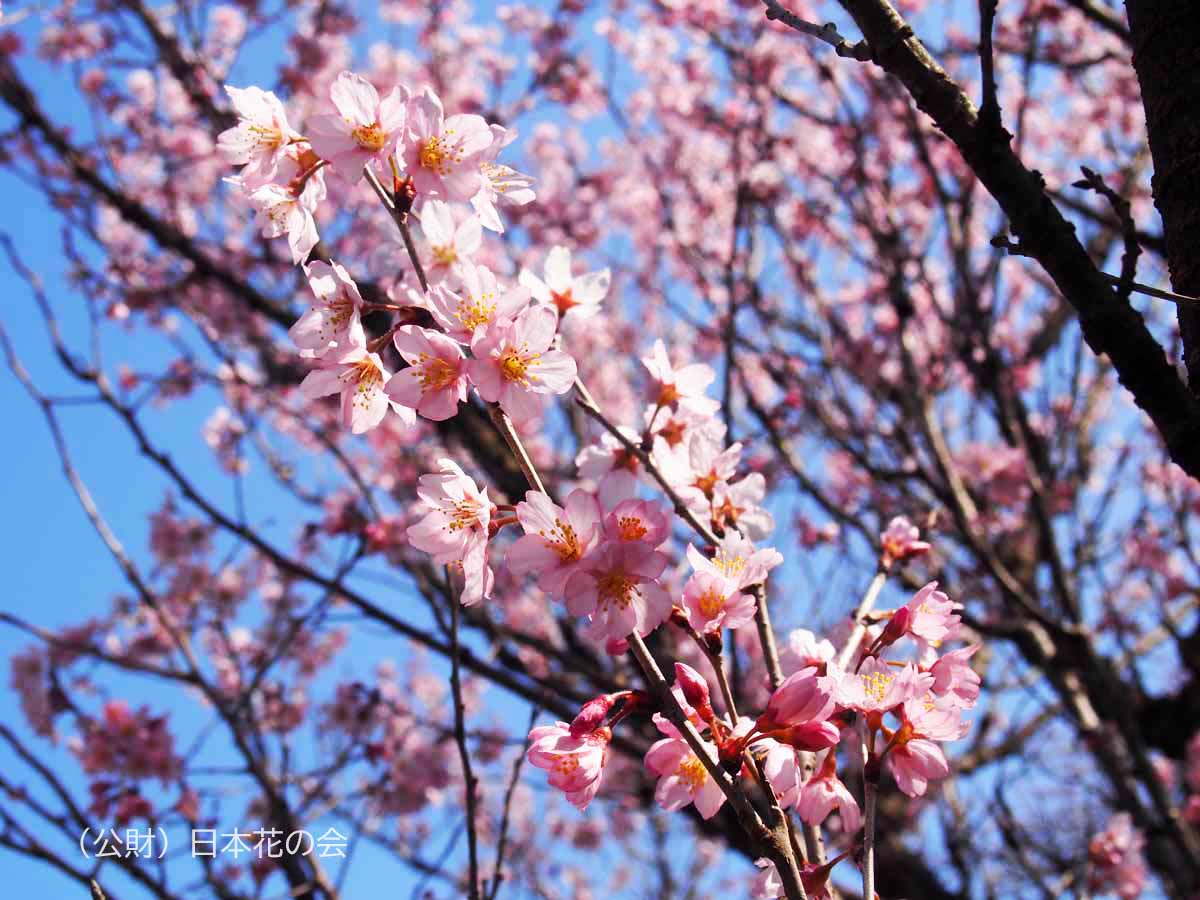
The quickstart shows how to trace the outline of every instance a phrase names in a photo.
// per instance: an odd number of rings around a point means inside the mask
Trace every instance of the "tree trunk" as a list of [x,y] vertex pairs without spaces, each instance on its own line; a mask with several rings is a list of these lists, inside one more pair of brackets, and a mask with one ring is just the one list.
[[[1154,200],[1163,222],[1172,289],[1188,296],[1200,296],[1200,13],[1195,0],[1126,0],[1133,51],[1133,62],[1141,88],[1154,171],[1152,184]],[[1180,303],[1178,313],[1189,386],[1193,393],[1200,394],[1200,309]]]

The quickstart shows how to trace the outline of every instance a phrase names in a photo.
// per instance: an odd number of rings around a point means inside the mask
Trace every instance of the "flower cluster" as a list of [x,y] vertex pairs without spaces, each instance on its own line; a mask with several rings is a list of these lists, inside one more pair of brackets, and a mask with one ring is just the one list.
[[[437,422],[452,417],[473,387],[483,401],[497,404],[519,424],[539,415],[545,396],[569,391],[576,374],[575,359],[554,347],[560,314],[595,308],[609,288],[608,270],[573,278],[567,248],[552,248],[546,268],[551,287],[525,272],[520,279],[537,285],[502,287],[493,272],[470,261],[481,242],[481,228],[503,231],[496,203],[526,204],[533,199],[532,180],[495,160],[516,134],[477,115],[445,115],[440,99],[427,87],[416,93],[397,85],[381,97],[375,86],[357,74],[342,71],[330,88],[330,111],[310,116],[304,135],[292,128],[280,98],[258,88],[228,88],[239,122],[220,136],[218,147],[226,161],[243,169],[227,181],[239,189],[256,211],[264,237],[288,236],[293,262],[303,266],[315,300],[289,333],[303,356],[317,363],[299,387],[306,400],[340,394],[342,423],[355,434],[377,427],[390,410],[411,426],[419,415]],[[401,304],[368,302],[349,272],[332,260],[312,258],[319,241],[315,215],[327,196],[326,172],[333,187],[344,192],[365,177],[375,185],[389,211],[400,219],[403,243],[408,248],[407,218],[411,211],[422,224],[429,276],[420,268],[423,292],[408,291]],[[387,309],[403,316],[388,333],[404,367],[391,373],[380,355],[387,338],[369,340],[361,321],[366,312]],[[438,328],[414,324],[422,311]],[[456,222],[455,203],[471,212]]]

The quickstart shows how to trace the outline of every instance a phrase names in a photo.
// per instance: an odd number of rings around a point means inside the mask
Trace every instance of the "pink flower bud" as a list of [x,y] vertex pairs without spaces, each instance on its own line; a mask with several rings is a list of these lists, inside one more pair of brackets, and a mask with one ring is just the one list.
[[703,677],[691,667],[677,662],[675,666],[676,683],[680,688],[687,703],[694,708],[699,716],[706,721],[710,721],[714,716],[711,704],[709,686]]
[[572,737],[579,738],[591,733],[603,725],[616,695],[603,695],[587,702],[582,708],[570,725],[569,732]]
[[836,746],[840,738],[840,732],[837,726],[829,721],[809,721],[788,727],[781,732],[777,732],[776,736],[781,742],[786,743],[798,750],[813,752]]

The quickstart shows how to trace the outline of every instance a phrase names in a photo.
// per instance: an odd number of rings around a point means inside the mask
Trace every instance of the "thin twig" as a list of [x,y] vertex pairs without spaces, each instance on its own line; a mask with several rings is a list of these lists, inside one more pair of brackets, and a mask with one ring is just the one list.
[[854,627],[845,645],[837,657],[837,664],[839,668],[844,670],[858,648],[866,631],[867,625],[865,618],[873,609],[879,594],[886,580],[888,572],[882,567],[876,573],[854,613]]
[[838,32],[836,25],[831,22],[820,26],[802,19],[783,7],[775,0],[764,0],[767,19],[777,21],[797,31],[815,38],[832,46],[839,57],[854,59],[860,61],[870,61],[872,57],[871,50],[865,40],[852,44]]
[[[527,737],[514,763],[508,786],[504,798],[502,815],[499,828],[493,876],[486,900],[496,900],[499,890],[504,878],[503,871],[503,861],[506,848],[512,801],[530,741]],[[533,706],[525,733],[531,732],[541,709]]]
[[463,773],[466,813],[466,826],[468,843],[469,879],[469,897],[473,900],[480,899],[478,863],[475,789],[477,783],[472,769],[465,730],[465,710],[462,696],[460,670],[459,635],[460,604],[449,587],[450,583],[449,570],[447,566],[445,596],[450,605],[451,617],[450,634],[451,656],[451,674],[450,681],[453,700],[455,742],[458,747]]

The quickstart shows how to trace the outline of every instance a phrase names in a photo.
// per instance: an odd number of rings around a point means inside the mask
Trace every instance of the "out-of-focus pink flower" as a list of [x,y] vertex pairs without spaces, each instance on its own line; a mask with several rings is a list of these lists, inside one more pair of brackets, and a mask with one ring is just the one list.
[[383,162],[397,150],[403,138],[407,109],[407,90],[396,86],[382,101],[373,85],[357,74],[342,71],[331,86],[330,95],[337,112],[310,117],[307,126],[307,135],[315,152],[330,163],[339,176],[352,184],[361,179],[364,166],[373,159]]
[[608,268],[578,276],[572,275],[571,252],[567,247],[556,246],[551,248],[546,258],[544,268],[544,280],[528,270],[522,269],[519,278],[520,283],[528,288],[534,300],[554,308],[563,321],[590,318],[598,312],[600,303],[607,294],[611,281],[611,273]]
[[516,506],[517,519],[526,533],[509,548],[507,559],[509,570],[515,575],[535,574],[541,587],[549,594],[560,595],[571,577],[579,570],[587,553],[595,546],[599,538],[599,508],[594,496],[578,488],[566,498],[564,507],[557,506],[543,493],[531,491],[526,494],[526,500]]
[[[703,762],[694,754],[686,741],[681,738],[669,737],[658,741],[648,751],[645,758],[645,765],[648,770],[659,777],[655,793],[656,802],[665,810],[675,811],[693,803],[703,819],[711,818],[725,802],[725,796],[717,782],[711,777]],[[712,760],[716,758],[715,748],[704,742]]]
[[384,390],[384,385],[391,376],[384,367],[378,355],[360,346],[351,348],[343,354],[330,354],[321,358],[321,367],[309,373],[299,386],[300,395],[310,400],[340,392],[342,424],[355,434],[359,434],[377,426],[391,407],[407,425],[414,424],[416,419],[413,410],[392,403]]
[[407,324],[397,330],[393,339],[394,345],[409,366],[393,375],[386,385],[386,393],[394,403],[416,410],[420,415],[435,421],[442,421],[455,416],[459,403],[467,399],[468,385],[465,354],[457,343],[442,333]]
[[570,389],[575,379],[576,367],[574,359],[566,353],[550,349],[557,328],[557,319],[554,312],[544,307],[530,307],[513,320],[495,324],[471,345],[475,358],[468,363],[468,370],[479,394],[485,401],[498,403],[519,424],[538,417],[542,408],[542,395],[563,393]]
[[882,562],[885,567],[929,551],[932,547],[929,543],[919,540],[920,531],[906,517],[895,517],[888,524],[887,528],[880,535],[882,550]]
[[493,133],[484,119],[479,115],[463,114],[445,117],[441,100],[428,87],[408,101],[407,120],[407,140],[403,152],[407,174],[412,177],[418,194],[431,196],[448,201],[469,201],[483,186],[481,167],[482,155],[493,142]]
[[531,765],[549,771],[549,784],[565,792],[569,803],[584,811],[599,790],[612,734],[608,728],[600,728],[588,734],[573,736],[567,722],[558,722],[553,725],[536,727],[529,734],[531,744],[526,756]]
[[289,335],[300,350],[300,357],[318,357],[333,349],[347,350],[352,347],[365,346],[365,337],[361,323],[361,310],[363,301],[356,284],[343,267],[338,264],[315,260],[304,268],[316,301],[289,330]]
[[1095,835],[1089,845],[1089,860],[1091,864],[1088,881],[1093,890],[1115,894],[1123,900],[1132,900],[1140,896],[1145,886],[1147,871],[1142,851],[1145,841],[1141,832],[1134,827],[1130,815],[1122,812],[1113,815],[1104,831]]

